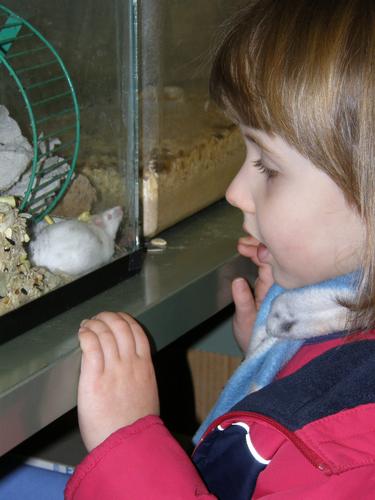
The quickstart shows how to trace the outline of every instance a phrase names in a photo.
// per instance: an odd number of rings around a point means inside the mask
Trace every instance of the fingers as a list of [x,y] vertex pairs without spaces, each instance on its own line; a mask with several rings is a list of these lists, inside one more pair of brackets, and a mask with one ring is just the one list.
[[135,353],[140,357],[150,356],[150,349],[147,337],[143,329],[137,321],[128,314],[121,312],[117,313],[109,312],[103,312],[96,316],[98,318],[105,322],[111,329],[117,341],[120,353],[120,355],[125,356],[129,353]]
[[119,360],[120,355],[117,342],[109,326],[104,322],[97,316],[96,317],[85,321],[81,326],[80,331],[82,330],[82,327],[87,330],[95,334],[99,342],[104,355],[104,362],[112,360]]
[[259,244],[259,240],[254,237],[255,236],[250,235],[246,235],[239,238],[238,242],[245,245],[251,245],[256,246]]
[[257,256],[257,248],[260,242],[254,237],[250,235],[239,238],[238,243],[238,252],[242,255],[251,259],[258,267],[258,277],[255,282],[254,291],[256,308],[258,309],[269,289],[274,282],[271,266],[269,264],[260,262]]
[[246,352],[248,347],[257,311],[253,295],[247,281],[243,278],[236,278],[232,284],[232,293],[235,306],[235,313],[233,319],[233,332],[236,340],[243,352]]
[[143,329],[139,323],[133,318],[129,315],[122,312],[118,312],[119,316],[126,322],[127,322],[132,330],[135,342],[137,354],[142,357],[151,357],[151,353],[149,341]]
[[79,336],[80,346],[82,351],[81,366],[81,371],[95,375],[99,375],[103,373],[105,364],[104,361],[104,354],[99,339],[96,334],[86,328],[82,327],[79,332]]
[[250,326],[251,328],[254,321],[256,313],[256,310],[254,298],[249,286],[246,280],[242,278],[238,278],[233,281],[232,286],[232,291],[233,299],[235,304],[236,312],[235,311],[237,325],[242,325],[241,330],[247,330]]
[[260,242],[255,238],[251,236],[245,236],[247,237],[242,237],[238,239],[237,249],[240,255],[250,258],[257,266],[261,265],[261,264],[257,257],[257,248]]
[[105,323],[112,333],[112,337],[117,345],[120,357],[126,358],[131,355],[137,354],[136,343],[132,329],[129,323],[122,318],[119,313],[109,312],[102,312],[95,316]]
[[109,361],[136,355],[143,357],[150,357],[150,347],[147,337],[139,323],[129,315],[124,313],[105,312],[101,312],[91,319],[87,320],[83,323],[83,328],[89,330],[97,336],[99,342],[105,358]]
[[258,277],[255,283],[255,300],[257,309],[259,309],[260,305],[268,291],[274,282],[271,266],[267,265],[262,265],[264,266],[259,267],[258,273]]
[[249,286],[247,282],[244,278],[236,278],[232,284],[232,291],[233,299],[235,303],[236,307],[236,311],[239,313],[247,313],[249,310],[249,304],[253,304],[253,297]]

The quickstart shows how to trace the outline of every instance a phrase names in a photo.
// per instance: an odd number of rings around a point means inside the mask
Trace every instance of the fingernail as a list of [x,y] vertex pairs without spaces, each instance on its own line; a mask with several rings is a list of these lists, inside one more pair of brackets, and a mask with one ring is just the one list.
[[88,320],[89,319],[85,319],[81,321],[80,326],[81,327],[83,327]]
[[244,291],[246,288],[246,284],[244,278],[237,278],[233,281],[233,285],[237,288],[236,289],[240,291]]

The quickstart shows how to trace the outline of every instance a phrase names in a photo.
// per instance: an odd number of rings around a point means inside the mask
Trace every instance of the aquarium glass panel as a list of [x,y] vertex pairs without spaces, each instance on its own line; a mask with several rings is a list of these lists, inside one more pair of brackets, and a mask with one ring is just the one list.
[[[139,130],[137,101],[138,89],[138,23],[136,2],[115,0],[4,0],[0,5],[16,13],[10,16],[5,9],[0,11],[0,49],[3,57],[0,69],[0,194],[0,292],[0,314],[12,309],[108,264],[133,254],[140,249],[139,206],[138,140]],[[11,206],[13,197],[16,201],[16,210]]]
[[141,103],[142,107],[142,150],[144,229],[146,235],[152,235],[206,206],[222,197],[227,186],[243,159],[244,148],[238,131],[208,99],[208,79],[210,70],[211,54],[223,25],[233,13],[247,3],[243,0],[212,0],[208,1],[194,0],[145,0],[140,3],[142,46],[141,62],[142,74]]

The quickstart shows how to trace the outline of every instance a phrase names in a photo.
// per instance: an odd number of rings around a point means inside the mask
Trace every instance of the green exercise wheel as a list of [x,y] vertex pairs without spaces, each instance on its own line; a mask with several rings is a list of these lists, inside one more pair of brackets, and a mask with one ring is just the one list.
[[18,88],[27,111],[28,132],[33,148],[33,154],[30,179],[20,204],[20,211],[28,213],[38,222],[51,211],[63,196],[70,184],[77,161],[80,139],[80,116],[77,98],[70,76],[60,56],[51,44],[27,21],[4,6],[0,4],[0,64],[8,71]]

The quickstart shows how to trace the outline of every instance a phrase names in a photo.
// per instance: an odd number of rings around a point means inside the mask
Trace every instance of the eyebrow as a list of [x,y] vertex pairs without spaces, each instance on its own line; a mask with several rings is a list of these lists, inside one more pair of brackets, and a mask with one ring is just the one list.
[[245,137],[255,143],[258,147],[267,151],[270,152],[260,140],[255,137],[256,136],[248,132],[244,134]]
[[261,142],[263,141],[261,141],[252,134],[248,132],[244,133],[244,137],[245,137],[256,144],[260,149],[262,149],[268,153],[272,155],[274,155],[274,153]]

